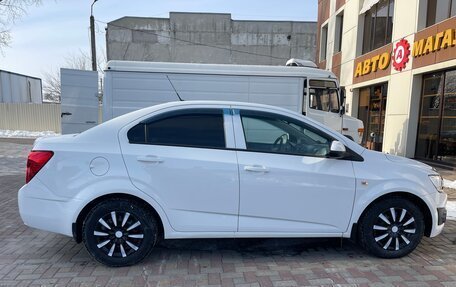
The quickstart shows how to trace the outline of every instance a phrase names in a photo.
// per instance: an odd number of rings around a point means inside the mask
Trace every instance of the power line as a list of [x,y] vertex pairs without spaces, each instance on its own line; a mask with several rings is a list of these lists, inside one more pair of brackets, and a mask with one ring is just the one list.
[[247,54],[255,56],[260,56],[267,57],[275,59],[284,60],[288,60],[288,58],[277,57],[275,56],[251,52],[232,49],[219,46],[195,42],[188,40],[180,39],[175,37],[163,35],[149,31],[142,30],[136,29],[131,28],[118,25],[98,20],[94,20],[97,22],[112,26],[117,28],[144,33],[154,35],[158,37],[161,37],[174,40],[192,44],[200,46],[203,46],[227,51]]

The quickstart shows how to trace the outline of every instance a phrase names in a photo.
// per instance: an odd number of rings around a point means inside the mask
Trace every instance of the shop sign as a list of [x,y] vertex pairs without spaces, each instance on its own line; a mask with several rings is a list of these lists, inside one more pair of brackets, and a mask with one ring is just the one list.
[[386,52],[383,53],[378,55],[373,56],[369,59],[367,59],[358,63],[356,67],[355,73],[355,77],[364,76],[371,73],[372,72],[376,72],[378,69],[383,70],[387,69],[390,64],[391,58],[391,57],[390,53]]
[[421,56],[444,49],[455,46],[456,44],[455,29],[447,29],[447,30],[440,32],[435,35],[432,35],[426,38],[421,39],[414,42],[413,49],[413,57]]
[[408,64],[410,53],[410,46],[409,42],[405,39],[402,39],[396,43],[396,46],[393,52],[393,65],[394,69],[398,71],[403,71],[401,70],[405,69],[407,62]]

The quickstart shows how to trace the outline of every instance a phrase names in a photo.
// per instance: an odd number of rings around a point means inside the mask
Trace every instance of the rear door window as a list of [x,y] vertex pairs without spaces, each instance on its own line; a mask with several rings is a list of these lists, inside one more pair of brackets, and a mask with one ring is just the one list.
[[127,135],[130,143],[136,144],[164,145],[209,148],[225,148],[225,136],[223,120],[223,111],[220,109],[192,109],[186,110],[174,111],[153,117],[138,124],[129,130]]

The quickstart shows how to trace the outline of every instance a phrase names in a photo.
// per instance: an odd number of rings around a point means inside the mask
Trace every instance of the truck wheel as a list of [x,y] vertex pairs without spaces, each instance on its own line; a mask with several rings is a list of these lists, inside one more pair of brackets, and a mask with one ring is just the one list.
[[100,203],[93,208],[87,216],[83,224],[83,241],[89,253],[98,261],[106,265],[116,267],[134,265],[149,255],[157,240],[157,234],[158,230],[156,221],[153,215],[148,212],[145,208],[132,201],[123,199],[111,199]]
[[414,204],[407,200],[399,198],[390,198],[374,204],[367,211],[361,221],[360,228],[360,241],[365,250],[376,256],[384,258],[398,258],[406,255],[413,251],[421,241],[424,231],[424,222],[423,215],[419,208]]

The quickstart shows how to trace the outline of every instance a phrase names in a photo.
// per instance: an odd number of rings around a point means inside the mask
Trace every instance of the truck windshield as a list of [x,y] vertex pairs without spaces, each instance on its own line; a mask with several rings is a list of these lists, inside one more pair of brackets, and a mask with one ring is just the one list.
[[334,81],[310,80],[309,83],[309,108],[328,112],[339,113],[340,107],[337,85]]

